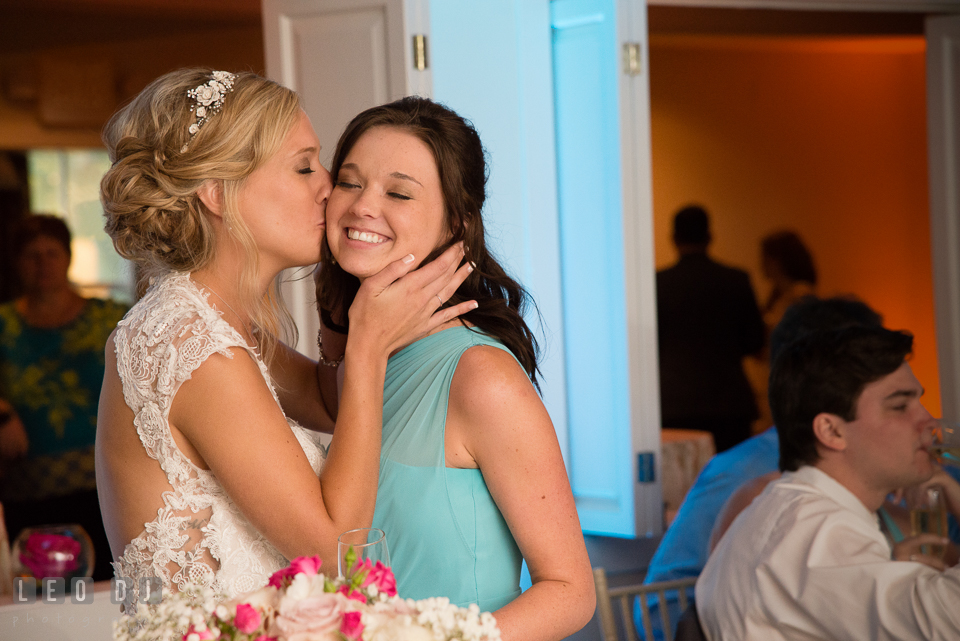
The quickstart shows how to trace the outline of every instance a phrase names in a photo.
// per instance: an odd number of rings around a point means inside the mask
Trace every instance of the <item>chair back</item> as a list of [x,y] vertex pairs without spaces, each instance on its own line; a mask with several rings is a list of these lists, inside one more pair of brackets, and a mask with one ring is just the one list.
[[670,618],[667,594],[676,592],[681,611],[686,611],[690,603],[685,590],[695,585],[697,577],[693,577],[647,584],[637,584],[610,588],[604,568],[599,567],[593,569],[597,600],[597,610],[603,641],[618,641],[617,626],[614,611],[614,601],[618,602],[627,641],[637,641],[638,637],[633,615],[633,603],[637,601],[641,616],[644,638],[649,641],[654,640],[651,616],[648,603],[648,595],[656,595],[657,599],[663,637],[667,641],[673,641],[674,625]]

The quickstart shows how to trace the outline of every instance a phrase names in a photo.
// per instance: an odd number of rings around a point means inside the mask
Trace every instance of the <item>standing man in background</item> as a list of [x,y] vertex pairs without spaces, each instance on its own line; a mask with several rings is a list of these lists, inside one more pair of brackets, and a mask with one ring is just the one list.
[[713,433],[717,452],[721,452],[750,437],[750,424],[757,416],[756,402],[742,366],[743,356],[757,353],[763,348],[765,337],[764,327],[747,272],[716,263],[706,254],[711,238],[707,212],[700,206],[687,206],[675,215],[673,236],[680,258],[675,265],[657,273],[657,299],[662,422],[664,427],[705,430]]

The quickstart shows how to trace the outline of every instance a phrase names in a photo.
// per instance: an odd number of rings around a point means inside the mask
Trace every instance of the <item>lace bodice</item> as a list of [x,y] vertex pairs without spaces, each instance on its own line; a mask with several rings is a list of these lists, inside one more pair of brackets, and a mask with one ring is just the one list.
[[[132,577],[136,586],[143,577],[161,577],[165,590],[184,587],[187,581],[207,585],[231,597],[263,586],[271,574],[287,564],[287,560],[247,521],[211,471],[198,468],[175,445],[168,422],[171,404],[180,386],[214,352],[233,358],[232,347],[248,351],[257,363],[276,401],[277,397],[265,364],[234,328],[207,302],[207,295],[186,274],[170,273],[158,279],[118,326],[115,341],[118,368],[126,403],[135,414],[134,424],[147,454],[158,462],[165,473],[171,488],[162,494],[163,504],[154,520],[145,524],[143,532],[126,546],[123,555],[113,564],[117,577]],[[315,472],[319,474],[325,457],[310,432],[287,419]]]

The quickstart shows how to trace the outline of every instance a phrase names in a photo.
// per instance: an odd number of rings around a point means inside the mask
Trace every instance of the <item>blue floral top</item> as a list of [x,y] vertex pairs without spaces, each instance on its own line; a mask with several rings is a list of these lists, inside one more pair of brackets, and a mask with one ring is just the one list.
[[108,336],[127,311],[126,306],[110,300],[89,299],[79,316],[64,326],[53,328],[39,328],[28,325],[16,310],[12,302],[0,306],[0,395],[14,406],[27,432],[30,447],[26,458],[6,467],[0,487],[2,500],[21,500],[45,498],[95,488],[93,457],[99,396],[104,374],[104,349]]

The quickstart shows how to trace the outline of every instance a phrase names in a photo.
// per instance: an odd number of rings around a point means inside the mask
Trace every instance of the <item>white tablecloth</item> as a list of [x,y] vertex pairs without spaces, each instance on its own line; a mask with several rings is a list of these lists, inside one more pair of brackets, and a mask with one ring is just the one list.
[[107,641],[112,638],[112,624],[120,615],[120,606],[110,601],[110,581],[94,583],[94,598],[91,604],[73,603],[69,595],[62,604],[43,604],[38,600],[32,604],[12,604],[12,595],[0,596],[0,639],[14,641]]

